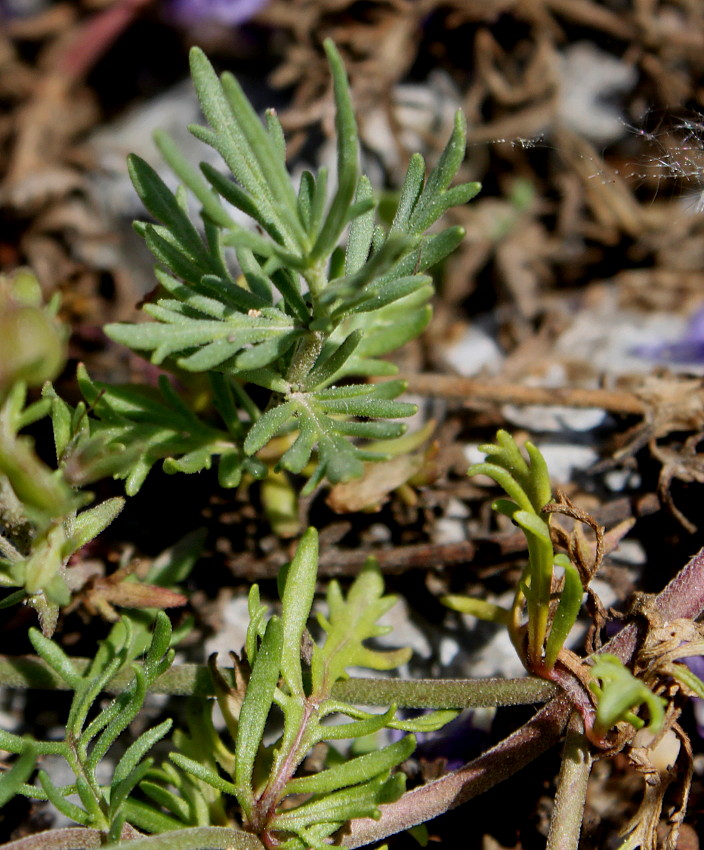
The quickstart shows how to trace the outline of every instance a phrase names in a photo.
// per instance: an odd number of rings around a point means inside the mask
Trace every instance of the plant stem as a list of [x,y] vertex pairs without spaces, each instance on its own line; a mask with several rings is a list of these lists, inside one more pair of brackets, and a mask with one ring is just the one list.
[[[560,691],[554,683],[532,677],[512,679],[403,680],[359,677],[336,683],[332,691],[332,697],[343,701],[367,705],[387,705],[394,703],[400,707],[417,708],[461,708],[544,703]],[[43,660],[35,656],[0,656],[0,683],[10,687],[31,689],[68,690],[68,686]],[[215,696],[216,692],[209,669],[206,665],[184,664],[171,667],[150,686],[150,692],[203,697]],[[132,670],[122,670],[105,687],[107,693],[119,693],[132,681]],[[71,662],[80,674],[89,667],[90,659],[73,658]],[[235,687],[233,668],[225,667],[218,670],[231,686]]]
[[[191,828],[179,829],[134,840],[126,844],[120,843],[119,847],[126,847],[132,850],[264,850],[264,845],[254,834],[241,830],[224,827],[193,827]],[[119,845],[111,845],[104,850],[111,850]]]
[[[680,618],[695,619],[704,611],[704,548],[701,548],[654,599],[655,609],[666,623]],[[630,623],[605,645],[601,651],[614,654],[626,663],[630,661],[638,645],[643,632],[643,624],[635,621]]]
[[588,741],[584,735],[581,720],[578,713],[574,712],[570,720],[565,740],[560,771],[557,782],[557,788],[546,850],[578,850],[589,776],[594,759],[591,753]]
[[403,377],[408,383],[408,391],[426,396],[456,399],[461,401],[507,403],[519,405],[554,405],[578,408],[594,407],[625,415],[644,415],[647,407],[638,396],[630,392],[574,387],[545,388],[484,381],[454,376],[429,373],[416,373]]
[[321,352],[325,338],[324,333],[317,331],[308,332],[299,342],[286,375],[286,380],[292,384],[299,384],[308,374],[311,370]]
[[[552,700],[527,723],[499,744],[462,768],[408,793],[395,803],[380,806],[381,816],[377,821],[365,818],[351,821],[339,836],[339,842],[351,849],[376,841],[382,841],[389,836],[431,819],[487,790],[507,778],[538,757],[560,739],[571,709],[570,700],[562,695]],[[704,548],[699,551],[654,600],[654,605],[664,619],[671,620],[681,617],[695,619],[704,609]],[[601,649],[629,662],[636,650],[641,626],[633,621]]]
[[96,829],[79,827],[70,827],[61,829],[47,831],[24,837],[15,841],[2,845],[3,850],[90,850],[101,847],[101,831]]
[[489,679],[439,680],[428,679],[410,680],[353,678],[337,683],[333,689],[333,697],[348,702],[370,705],[387,705],[394,703],[400,707],[445,709],[544,703],[558,693],[560,689],[551,682],[533,677],[516,679]]
[[[263,850],[264,846],[256,836],[241,830],[222,827],[193,827],[130,840],[127,844],[123,843],[126,837],[123,832],[123,841],[120,842],[119,847],[128,847],[132,850]],[[89,828],[73,827],[48,831],[25,837],[2,845],[3,850],[93,850],[104,846],[101,830]],[[113,849],[119,845],[110,845]]]
[[382,840],[391,835],[431,819],[487,791],[537,758],[559,741],[570,712],[570,703],[565,697],[559,696],[552,700],[529,721],[494,747],[463,767],[421,787],[411,790],[395,803],[380,806],[381,815],[379,819],[362,818],[351,821],[338,835],[338,843],[351,849]]

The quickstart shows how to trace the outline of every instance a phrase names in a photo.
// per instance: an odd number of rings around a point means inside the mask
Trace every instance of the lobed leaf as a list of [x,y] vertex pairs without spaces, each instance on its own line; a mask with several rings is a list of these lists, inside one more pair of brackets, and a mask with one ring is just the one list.
[[315,693],[328,693],[334,682],[343,677],[348,666],[363,666],[379,670],[391,669],[407,661],[411,653],[409,649],[390,651],[373,650],[364,645],[364,641],[387,633],[389,628],[380,626],[376,623],[396,602],[395,597],[383,595],[383,581],[377,562],[369,558],[350,588],[345,599],[337,582],[331,582],[327,592],[328,616],[319,615],[319,623],[326,633],[324,645],[314,647],[311,665],[312,688]]
[[151,468],[156,462],[191,454],[192,460],[200,458],[200,465],[191,463],[193,472],[208,466],[213,455],[232,454],[233,444],[229,435],[203,422],[186,406],[164,376],[160,378],[158,390],[150,387],[124,387],[99,384],[92,381],[84,367],[80,364],[77,374],[80,389],[98,419],[92,428],[108,441],[108,446],[129,446],[136,456],[131,469],[118,468],[114,474],[115,478],[126,478],[125,488],[128,495],[133,495],[138,491]]

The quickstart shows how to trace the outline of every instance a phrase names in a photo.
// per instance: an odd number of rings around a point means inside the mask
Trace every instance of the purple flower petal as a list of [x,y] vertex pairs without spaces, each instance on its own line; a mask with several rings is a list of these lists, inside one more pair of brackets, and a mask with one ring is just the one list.
[[674,363],[704,363],[704,308],[700,308],[691,316],[685,333],[682,339],[668,343],[659,343],[637,347],[634,353],[643,357],[663,360]]
[[234,26],[242,23],[253,17],[269,0],[167,0],[165,8],[165,14],[176,23],[186,27],[192,26],[203,23],[213,23],[228,26]]

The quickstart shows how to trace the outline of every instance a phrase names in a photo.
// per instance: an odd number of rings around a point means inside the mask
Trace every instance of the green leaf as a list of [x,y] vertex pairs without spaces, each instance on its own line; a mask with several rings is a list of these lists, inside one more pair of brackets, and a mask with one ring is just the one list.
[[551,546],[551,541],[548,524],[532,511],[519,510],[513,513],[512,519],[528,534],[531,534],[544,544]]
[[[466,149],[466,119],[459,109],[455,116],[455,122],[453,132],[434,169],[430,172],[424,188],[414,207],[413,211],[408,220],[408,228],[410,232],[421,233],[434,222],[444,209],[438,207],[438,201],[446,191],[457,172],[464,158]],[[468,184],[475,188],[474,194],[479,191],[479,184]]]
[[273,616],[268,622],[265,633],[254,662],[244,701],[241,708],[236,746],[235,783],[237,787],[237,798],[245,813],[249,818],[254,800],[254,791],[252,783],[254,764],[261,743],[264,730],[274,697],[274,693],[281,671],[281,661],[283,646],[283,630],[281,620]]
[[280,466],[296,474],[301,473],[310,459],[314,447],[318,440],[319,436],[313,420],[309,418],[301,418],[299,424],[299,432],[296,439],[289,449],[283,454],[279,462]]
[[72,522],[70,536],[67,542],[71,554],[96,537],[117,517],[124,507],[125,501],[122,497],[113,497],[92,508],[85,510],[78,514]]
[[423,182],[425,174],[425,163],[420,153],[416,153],[411,156],[400,194],[397,209],[391,227],[392,232],[405,232],[409,221],[423,188]]
[[161,129],[154,132],[154,141],[165,160],[183,183],[189,188],[202,204],[204,213],[214,222],[222,227],[231,227],[234,223],[222,206],[216,194],[212,192],[197,170],[188,163],[171,137]]
[[381,774],[387,774],[394,767],[400,764],[410,756],[415,748],[415,738],[409,734],[399,741],[367,754],[359,756],[310,776],[292,779],[286,786],[286,794],[326,794],[341,788],[364,783]]
[[55,807],[59,812],[77,823],[86,826],[90,825],[90,816],[84,810],[65,798],[59,789],[54,785],[49,776],[45,771],[41,770],[38,775],[38,779],[42,789],[46,795],[46,797]]
[[30,628],[28,634],[30,641],[38,655],[56,672],[71,689],[75,690],[80,687],[82,677],[75,668],[71,660],[59,646],[36,629]]
[[167,719],[157,726],[148,730],[138,737],[127,749],[121,758],[113,774],[111,788],[115,789],[119,784],[123,782],[156,743],[164,737],[173,725],[172,719]]
[[404,663],[410,658],[411,650],[381,651],[373,650],[363,644],[365,640],[387,634],[390,627],[379,626],[376,621],[396,603],[396,597],[383,595],[383,581],[377,562],[369,558],[350,588],[346,599],[336,581],[329,584],[327,596],[328,616],[319,615],[319,623],[326,633],[324,645],[314,647],[311,665],[311,678],[314,693],[328,693],[333,684],[345,675],[347,666],[362,666],[378,670],[392,669]]
[[[506,492],[522,510],[529,514],[533,509],[530,499],[523,488],[510,473],[510,472],[494,463],[485,462],[474,464],[470,467],[467,474],[470,476],[481,475],[485,475],[494,479]],[[496,504],[503,505],[504,501],[502,500]]]
[[194,760],[179,753],[171,753],[170,757],[174,763],[191,775],[200,779],[223,793],[231,795],[238,794],[239,787],[224,779],[214,770]]
[[[373,206],[368,212],[356,218],[350,227],[345,256],[345,275],[352,275],[362,269],[369,257],[374,229],[374,211]],[[357,188],[355,202],[368,201],[373,200],[373,191],[369,179],[365,176],[361,176]]]
[[315,529],[309,527],[302,537],[286,573],[286,580],[282,598],[282,635],[281,673],[291,694],[304,696],[301,665],[301,647],[314,596],[318,562],[318,536]]
[[158,461],[183,455],[207,448],[207,453],[200,455],[205,466],[209,456],[223,453],[233,448],[229,435],[204,423],[192,413],[172,388],[163,375],[159,382],[159,389],[138,386],[124,387],[93,383],[82,364],[76,373],[80,389],[98,419],[94,429],[108,440],[108,445],[129,446],[138,455],[130,470],[118,468],[114,477],[127,479],[125,488],[128,495],[133,495],[138,491],[152,466]]
[[[265,178],[266,187],[273,197],[274,207],[290,235],[290,244],[305,245],[305,236],[296,216],[296,199],[281,151],[282,136],[278,134],[275,139],[264,128],[258,117],[234,76],[226,72],[221,78],[223,90],[231,109],[232,115],[236,117],[247,145],[254,155]],[[277,121],[278,131],[280,126]]]
[[117,697],[113,704],[120,706],[120,711],[114,715],[94,744],[88,760],[88,765],[94,769],[104,756],[120,734],[125,730],[141,710],[147,691],[147,684],[145,675],[139,667],[135,665],[133,669],[135,678],[134,684],[128,692]]
[[19,787],[31,776],[36,764],[37,753],[32,741],[28,739],[24,742],[22,753],[9,770],[3,771],[0,775],[0,809],[19,793]]
[[356,193],[358,177],[358,133],[345,70],[339,54],[331,39],[326,39],[324,45],[333,78],[333,88],[336,107],[335,121],[337,144],[337,176],[338,186],[319,235],[310,253],[310,257],[313,262],[331,254],[348,220],[348,212]]
[[59,397],[51,384],[47,383],[42,389],[42,397],[50,403],[50,409],[57,462],[60,461],[73,435],[71,410],[64,400]]
[[192,75],[204,115],[213,129],[191,127],[191,132],[219,152],[237,180],[255,202],[259,221],[265,222],[264,227],[275,238],[290,248],[302,245],[305,236],[297,218],[295,196],[281,154],[281,140],[265,130],[236,80],[229,74],[223,74],[220,82],[207,59],[199,49],[193,48],[190,55]]
[[295,406],[293,402],[289,401],[274,407],[265,413],[252,426],[244,442],[244,451],[249,454],[254,454],[274,438],[282,427],[290,418]]
[[510,618],[510,611],[502,607],[481,599],[453,594],[441,596],[440,600],[442,604],[458,612],[468,614],[482,620],[507,625]]
[[276,154],[281,161],[285,163],[286,157],[286,143],[282,125],[274,108],[268,108],[265,113],[266,129],[273,143]]
[[650,717],[648,727],[655,735],[662,728],[665,716],[664,711],[666,704],[665,699],[656,695],[641,681],[634,677],[631,673],[616,656],[605,653],[598,655],[592,669],[593,680],[589,685],[598,697],[595,724],[595,730],[602,735],[618,722],[624,720],[631,710],[644,703],[648,709]]
[[121,811],[127,799],[132,792],[143,779],[151,768],[153,761],[152,759],[148,759],[138,764],[128,773],[126,773],[120,782],[115,782],[114,776],[110,790],[110,801],[109,816],[113,822],[118,818],[121,813],[126,814]]
[[549,670],[553,667],[558,655],[575,623],[581,607],[584,590],[578,570],[570,563],[561,561],[564,571],[564,584],[560,597],[557,609],[553,618],[545,650],[545,665]]
[[[131,823],[154,832],[160,832],[181,827],[185,824],[192,825],[190,804],[182,796],[156,783],[145,779],[139,785],[141,791],[160,806],[177,816],[178,820],[155,810],[150,807],[146,808],[145,804],[137,800],[128,800],[125,808]],[[155,822],[151,817],[152,813],[160,818],[156,825],[151,825]],[[135,818],[135,806],[140,807]]]
[[150,213],[167,227],[177,245],[195,266],[205,272],[216,271],[212,259],[196,229],[178,203],[176,198],[153,168],[138,156],[131,154],[128,158],[128,168],[130,177],[137,192]]
[[337,348],[323,353],[305,379],[302,385],[302,389],[308,392],[321,389],[327,384],[333,382],[346,363],[358,347],[363,337],[363,333],[358,330],[352,332]]
[[391,802],[400,797],[405,787],[405,776],[398,774],[391,778],[382,776],[376,777],[363,785],[340,790],[303,804],[291,810],[276,815],[272,822],[273,828],[295,831],[297,827],[304,827],[311,824],[335,822],[343,823],[356,817],[379,817],[378,805]]

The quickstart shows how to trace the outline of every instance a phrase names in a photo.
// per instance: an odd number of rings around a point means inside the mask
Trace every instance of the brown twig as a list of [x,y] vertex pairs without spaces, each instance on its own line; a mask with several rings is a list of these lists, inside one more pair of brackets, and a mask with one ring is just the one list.
[[[471,562],[476,556],[476,547],[471,541],[464,541],[459,543],[441,544],[422,543],[371,551],[331,548],[322,554],[319,562],[318,575],[326,578],[356,575],[371,554],[378,562],[383,574],[398,574],[415,569],[431,569]],[[277,552],[265,560],[248,554],[233,557],[230,566],[234,574],[249,581],[257,581],[277,576],[281,567],[288,559],[285,552]],[[515,534],[514,545],[510,550],[516,552],[525,550],[525,539]]]
[[634,394],[624,391],[567,387],[554,388],[534,387],[432,373],[419,373],[404,376],[409,392],[426,396],[460,400],[467,403],[487,402],[522,405],[554,405],[578,408],[598,408],[621,415],[645,415],[647,406]]

